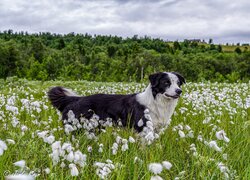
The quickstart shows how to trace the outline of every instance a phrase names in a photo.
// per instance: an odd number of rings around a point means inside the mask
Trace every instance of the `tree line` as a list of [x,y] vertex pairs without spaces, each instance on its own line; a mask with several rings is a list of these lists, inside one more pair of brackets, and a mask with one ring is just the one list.
[[14,32],[11,30],[0,32],[0,78],[4,78],[15,76],[32,80],[77,80],[106,81],[135,81],[140,82],[146,80],[148,75],[154,72],[163,71],[176,71],[184,75],[188,81],[201,81],[206,80],[223,82],[224,81],[234,82],[239,80],[247,82],[250,78],[250,53],[247,49],[243,51],[239,47],[232,52],[224,52],[221,45],[199,43],[193,41],[185,40],[181,42],[176,41],[172,42],[167,42],[161,39],[146,36],[142,37],[135,36],[128,38],[124,38],[116,36],[111,36],[69,33],[63,35],[46,32],[31,34],[27,32]]

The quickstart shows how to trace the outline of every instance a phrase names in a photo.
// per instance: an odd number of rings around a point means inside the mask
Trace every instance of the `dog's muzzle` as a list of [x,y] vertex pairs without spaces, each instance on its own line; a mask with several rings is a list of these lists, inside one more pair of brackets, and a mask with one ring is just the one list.
[[179,98],[181,96],[177,94],[173,96],[169,95],[165,93],[163,94],[167,97],[169,97],[175,99]]

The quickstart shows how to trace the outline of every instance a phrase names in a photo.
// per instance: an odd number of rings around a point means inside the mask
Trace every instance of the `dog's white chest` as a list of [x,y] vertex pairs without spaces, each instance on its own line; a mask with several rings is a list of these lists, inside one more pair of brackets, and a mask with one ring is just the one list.
[[177,104],[177,100],[173,100],[169,101],[160,105],[160,106],[149,107],[149,113],[151,117],[153,123],[156,128],[159,128],[164,127],[169,125],[171,120],[171,116],[173,115],[175,108]]
[[178,101],[178,99],[167,99],[161,95],[160,95],[155,98],[153,96],[151,90],[151,86],[149,85],[144,92],[137,95],[137,101],[141,104],[145,106],[149,111],[149,114],[152,120],[152,122],[155,128],[162,127],[164,127],[170,123],[170,119],[173,113]]

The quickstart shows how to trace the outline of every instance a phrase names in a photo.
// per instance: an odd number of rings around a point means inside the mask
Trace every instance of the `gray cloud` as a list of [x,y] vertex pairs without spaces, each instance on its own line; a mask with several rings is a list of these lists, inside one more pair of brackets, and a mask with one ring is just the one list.
[[182,40],[188,38],[199,38],[204,39],[213,38],[215,42],[223,43],[230,42],[250,42],[250,38],[249,34],[250,30],[250,1],[246,0],[240,0],[236,1],[230,0],[209,0],[211,1],[199,0],[115,0],[58,0],[51,1],[47,0],[40,1],[24,0],[0,0],[0,30],[12,29],[15,31],[20,31],[22,30],[31,32],[48,31],[58,33],[67,33],[72,32],[83,33],[117,35],[125,37],[137,34],[140,36],[148,35],[149,36],[172,40]]

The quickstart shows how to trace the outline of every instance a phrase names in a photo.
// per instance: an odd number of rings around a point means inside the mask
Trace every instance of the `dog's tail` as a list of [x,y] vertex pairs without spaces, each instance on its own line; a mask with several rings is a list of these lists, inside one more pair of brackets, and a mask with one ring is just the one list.
[[54,87],[48,91],[47,95],[53,106],[62,112],[66,106],[67,107],[70,104],[79,100],[81,97],[76,95],[76,94],[69,90],[65,88],[58,86],[56,87]]

